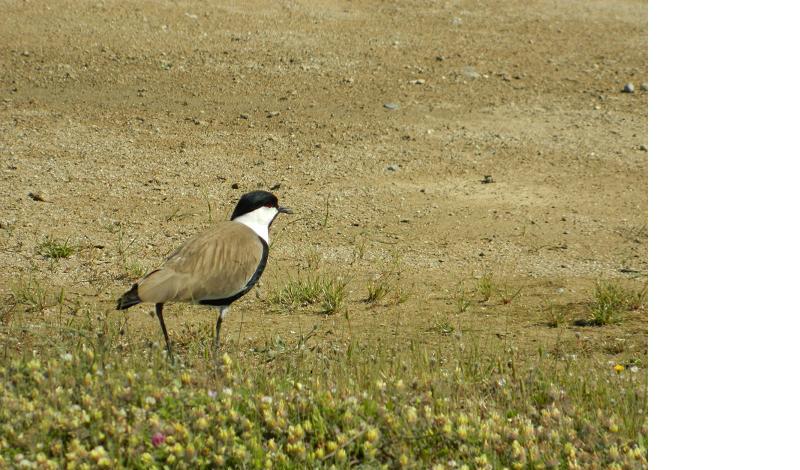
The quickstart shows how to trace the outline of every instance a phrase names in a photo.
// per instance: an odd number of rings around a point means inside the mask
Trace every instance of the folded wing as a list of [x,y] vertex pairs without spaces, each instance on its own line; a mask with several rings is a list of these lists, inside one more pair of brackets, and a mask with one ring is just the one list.
[[146,276],[139,282],[138,294],[143,302],[163,303],[172,301],[197,303],[214,299],[223,299],[234,296],[246,288],[249,281],[259,268],[262,256],[263,246],[258,236],[248,227],[237,222],[225,222],[194,237],[172,254],[161,267]]

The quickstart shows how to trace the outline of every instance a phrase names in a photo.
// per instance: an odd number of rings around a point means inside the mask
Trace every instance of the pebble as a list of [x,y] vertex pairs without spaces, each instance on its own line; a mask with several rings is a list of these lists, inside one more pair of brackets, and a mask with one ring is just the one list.
[[487,184],[494,183],[494,180],[492,176],[490,175],[485,175],[481,181],[482,184]]
[[383,107],[389,110],[396,110],[400,108],[400,107],[398,104],[390,102],[386,103],[384,103]]
[[39,192],[30,192],[29,191],[28,196],[35,201],[42,202],[46,202],[46,200],[43,194]]
[[477,79],[481,77],[481,74],[471,67],[466,67],[462,70],[462,74],[466,77],[472,79]]
[[278,111],[270,111],[266,114],[268,118],[271,118],[276,117],[280,115],[280,112]]
[[639,150],[643,151],[647,151],[648,149],[649,148],[645,145],[640,145],[639,148]]
[[240,119],[248,120],[250,117],[250,115],[246,113],[241,113],[239,116]]
[[635,85],[632,83],[626,83],[622,91],[625,93],[634,93],[635,91]]
[[386,170],[391,171],[399,171],[400,169],[399,165],[395,164],[391,164],[386,167]]
[[420,85],[425,83],[425,80],[423,79],[416,79],[412,80],[408,83],[413,84]]
[[640,87],[643,91],[648,91],[648,86],[647,82],[643,83],[642,83]]
[[231,189],[239,189],[239,187],[240,187],[238,183],[234,183],[231,185]]

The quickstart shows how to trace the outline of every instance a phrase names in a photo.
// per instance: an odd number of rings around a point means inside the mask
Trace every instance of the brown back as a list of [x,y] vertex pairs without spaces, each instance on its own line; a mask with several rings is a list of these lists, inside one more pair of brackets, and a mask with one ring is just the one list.
[[196,235],[168,257],[162,266],[144,277],[139,283],[138,293],[143,302],[163,303],[171,301],[196,303],[202,300],[222,299],[235,295],[243,289],[256,270],[260,262],[263,248],[259,237],[248,227],[240,223],[230,221],[219,225]]

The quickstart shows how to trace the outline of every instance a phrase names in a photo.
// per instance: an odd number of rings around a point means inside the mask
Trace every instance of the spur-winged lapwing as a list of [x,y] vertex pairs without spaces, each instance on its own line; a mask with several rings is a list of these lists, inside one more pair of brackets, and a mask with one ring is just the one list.
[[276,195],[263,191],[253,191],[241,197],[232,214],[230,220],[196,235],[170,255],[161,266],[143,277],[117,300],[117,310],[123,310],[140,303],[153,303],[165,340],[168,353],[172,356],[169,338],[163,317],[163,305],[168,302],[182,302],[213,306],[218,308],[219,314],[216,325],[215,350],[219,348],[220,328],[231,304],[252,289],[262,274],[267,262],[269,251],[269,228],[279,213],[293,213],[289,208],[279,206]]

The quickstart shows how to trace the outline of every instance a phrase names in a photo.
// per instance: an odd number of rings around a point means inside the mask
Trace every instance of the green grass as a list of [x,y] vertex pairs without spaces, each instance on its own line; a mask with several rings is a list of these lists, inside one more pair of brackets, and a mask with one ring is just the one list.
[[36,252],[40,255],[46,258],[55,260],[69,257],[77,251],[77,247],[70,244],[68,240],[59,240],[48,237],[36,247]]
[[494,294],[496,289],[492,274],[485,274],[479,278],[478,282],[476,287],[477,293],[481,302],[488,302]]
[[646,289],[640,292],[628,289],[618,283],[601,281],[596,284],[594,298],[591,304],[591,323],[597,326],[602,326],[621,321],[621,315],[626,311],[633,310],[644,306],[646,295]]
[[391,288],[386,280],[382,276],[377,279],[370,280],[367,284],[367,296],[364,300],[365,303],[371,304],[375,304],[383,300],[391,290]]
[[[136,312],[103,311],[85,305],[66,315],[50,315],[55,310],[43,307],[45,317],[11,316],[0,331],[0,442],[0,467],[75,468],[438,468],[647,468],[647,360],[638,344],[569,333],[552,344],[546,338],[555,331],[544,329],[535,342],[502,338],[475,326],[471,314],[408,312],[408,306],[382,317],[357,304],[349,322],[315,320],[284,328],[242,345],[225,344],[218,368],[210,355],[213,321],[170,325],[179,367],[167,360],[156,321],[133,329],[127,322]],[[271,301],[280,308],[319,311],[346,309],[346,282],[330,273],[295,277],[278,289]],[[19,285],[18,300],[46,306],[54,295],[33,280]],[[417,321],[393,335],[378,326],[403,310],[405,321]],[[645,302],[646,291],[624,290],[627,308]],[[354,318],[377,323],[353,328]],[[611,364],[605,353],[618,355]]]
[[348,281],[338,277],[327,275],[315,275],[291,279],[271,297],[270,303],[289,311],[311,306],[316,306],[320,308],[319,313],[326,314],[333,314],[342,310],[346,302],[346,294],[345,290]]
[[136,260],[125,263],[125,271],[129,279],[133,280],[137,280],[143,277],[147,273],[147,269],[144,264]]
[[493,341],[469,342],[465,347],[448,350],[422,343],[353,338],[344,349],[321,343],[312,349],[280,340],[272,341],[279,352],[266,358],[261,351],[222,355],[220,368],[208,367],[200,352],[186,352],[185,367],[172,367],[158,348],[150,349],[119,334],[120,318],[87,321],[74,331],[55,327],[46,338],[27,337],[32,349],[0,354],[0,404],[0,467],[24,467],[35,461],[38,468],[150,468],[154,466],[176,468],[330,468],[377,468],[382,467],[445,468],[466,466],[470,468],[644,468],[647,464],[646,374],[615,370],[604,363],[565,361],[545,353],[535,357]]
[[13,303],[18,306],[22,306],[26,312],[35,312],[40,313],[44,311],[48,308],[57,305],[63,305],[65,300],[65,292],[63,288],[57,291],[49,288],[37,279],[33,277],[29,277],[18,281],[11,287],[11,299]]

